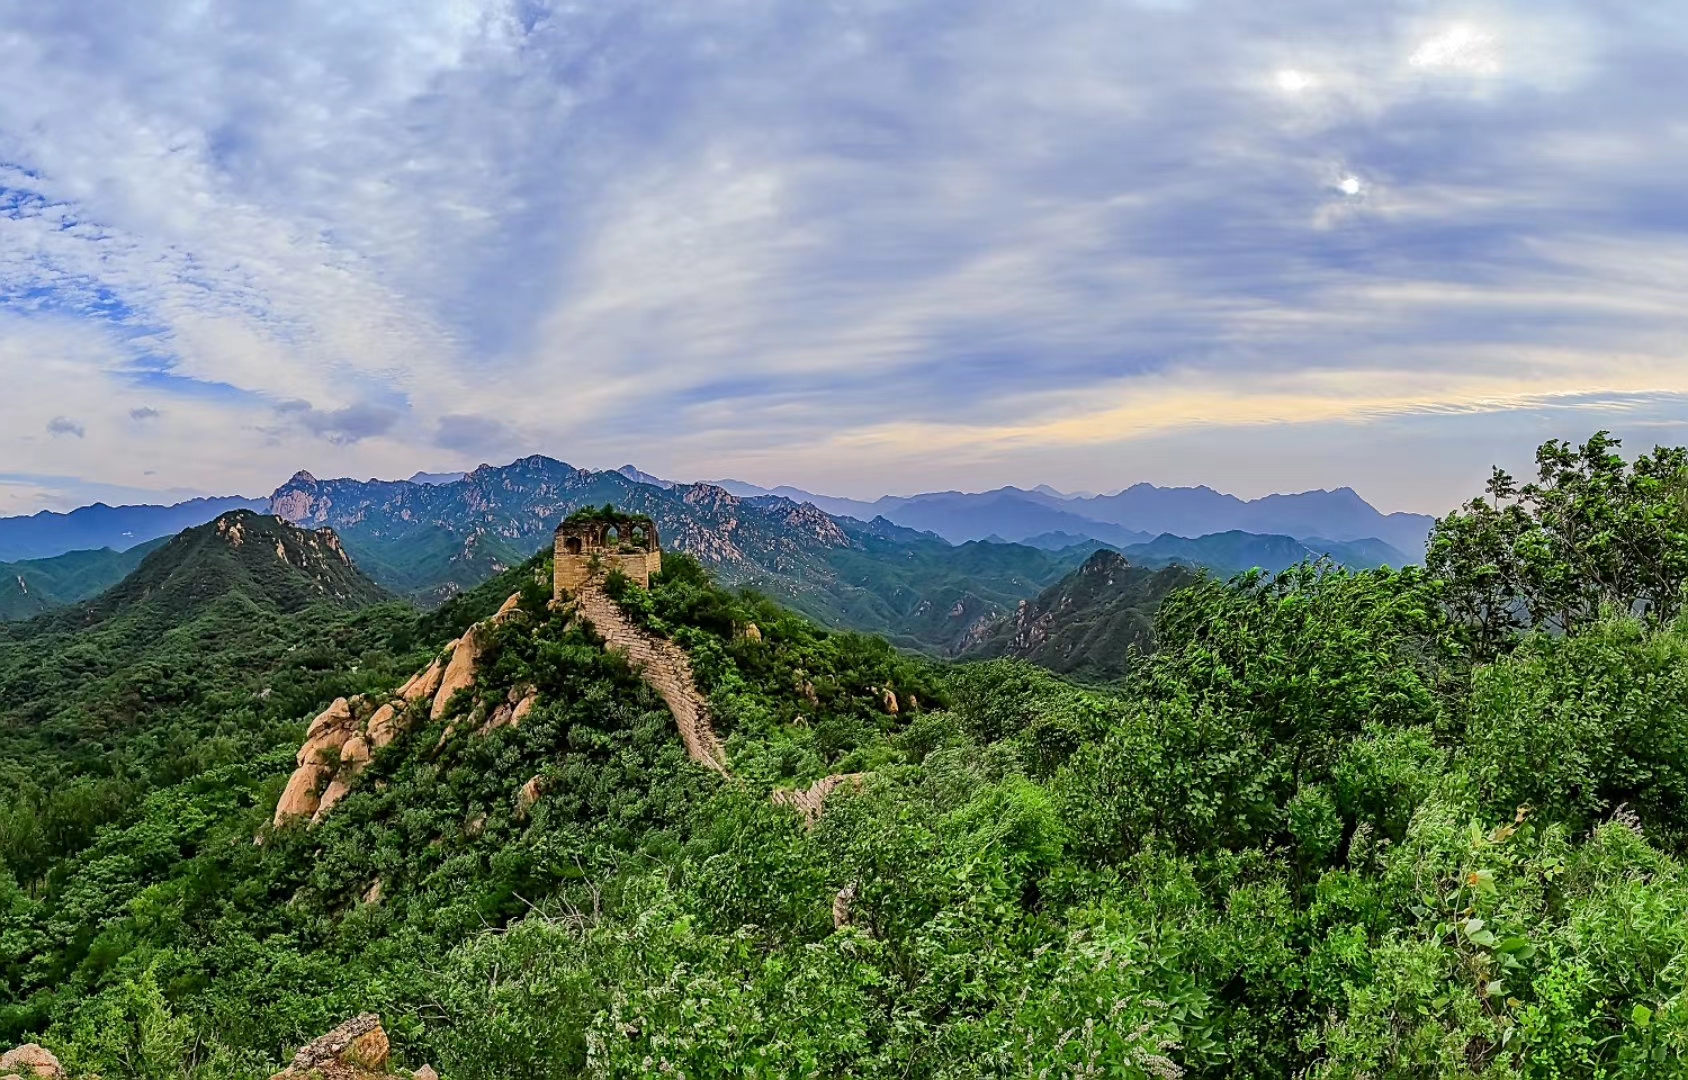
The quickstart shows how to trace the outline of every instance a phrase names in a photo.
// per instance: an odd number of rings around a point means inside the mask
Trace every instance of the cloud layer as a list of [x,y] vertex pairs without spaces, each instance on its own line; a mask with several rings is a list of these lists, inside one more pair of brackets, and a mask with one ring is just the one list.
[[300,0],[247,4],[0,3],[0,368],[8,384],[0,513],[82,498],[89,490],[263,492],[301,466],[320,474],[395,475],[543,451],[582,464],[804,484],[849,493],[1018,482],[1110,490],[1140,479],[1208,482],[1243,493],[1350,482],[1387,507],[1444,507],[1495,459],[1514,462],[1539,438],[1612,426],[1640,441],[1676,433],[1688,412],[1685,169],[1688,19],[1667,3],[1164,2],[643,0],[593,5],[444,0],[404,6]]

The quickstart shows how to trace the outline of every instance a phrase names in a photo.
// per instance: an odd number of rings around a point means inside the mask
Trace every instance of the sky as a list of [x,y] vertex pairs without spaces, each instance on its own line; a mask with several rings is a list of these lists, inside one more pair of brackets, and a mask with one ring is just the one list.
[[271,0],[247,5],[168,0],[0,0],[0,514],[213,494],[265,494],[293,474],[399,477],[543,453],[589,468],[625,464],[677,479],[729,477],[853,496],[1013,484],[1108,492],[1139,481],[1207,485],[1244,495],[1349,485],[1385,510],[1443,511],[1477,492],[1492,463],[1524,472],[1539,441],[1613,429],[1634,449],[1688,440],[1688,6],[1677,0],[1058,0],[512,0]]

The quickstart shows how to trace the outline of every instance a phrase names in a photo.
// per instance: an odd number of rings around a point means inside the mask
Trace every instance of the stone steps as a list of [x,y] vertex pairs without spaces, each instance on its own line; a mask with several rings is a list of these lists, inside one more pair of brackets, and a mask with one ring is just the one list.
[[689,757],[722,775],[727,775],[724,749],[711,724],[707,703],[697,688],[689,660],[683,649],[635,625],[602,589],[590,583],[575,592],[579,610],[605,640],[608,646],[622,653],[666,703],[674,717]]

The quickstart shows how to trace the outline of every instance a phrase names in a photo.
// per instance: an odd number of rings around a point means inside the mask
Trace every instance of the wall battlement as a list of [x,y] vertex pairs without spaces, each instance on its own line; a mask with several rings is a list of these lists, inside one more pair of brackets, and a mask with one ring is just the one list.
[[620,514],[607,510],[573,515],[559,526],[554,536],[554,598],[560,600],[591,583],[600,581],[612,570],[618,570],[643,587],[648,587],[651,577],[661,571],[661,554],[659,538],[654,522],[644,515]]

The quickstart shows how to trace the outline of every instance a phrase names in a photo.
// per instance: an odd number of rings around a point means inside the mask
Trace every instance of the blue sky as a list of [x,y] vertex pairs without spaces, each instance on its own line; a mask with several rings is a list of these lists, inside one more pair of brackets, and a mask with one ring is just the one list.
[[301,467],[321,475],[399,476],[543,452],[594,468],[625,463],[681,479],[726,476],[852,495],[1021,484],[1110,491],[1138,481],[1208,484],[1244,495],[1350,484],[1383,508],[1439,511],[1476,489],[1491,462],[1523,467],[1540,439],[1614,428],[1634,445],[1688,442],[1688,112],[1688,8],[1672,1],[1206,0],[676,0],[585,3],[273,0],[260,4],[0,0],[0,514],[104,500],[266,492]]

